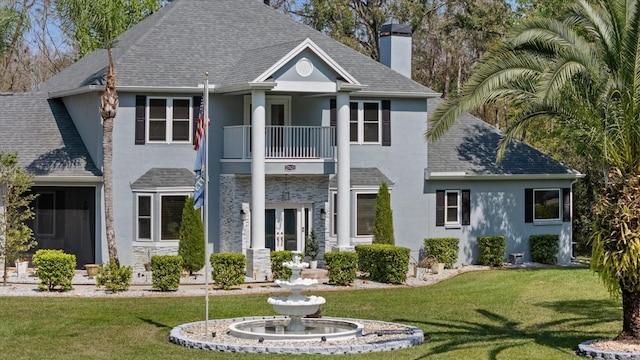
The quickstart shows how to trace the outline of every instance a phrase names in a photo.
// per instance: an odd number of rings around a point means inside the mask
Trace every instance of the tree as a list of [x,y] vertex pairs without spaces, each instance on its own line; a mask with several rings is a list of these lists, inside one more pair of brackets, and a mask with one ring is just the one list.
[[33,184],[33,177],[18,165],[18,154],[0,152],[0,254],[4,263],[4,286],[8,278],[7,265],[13,262],[22,254],[36,245],[31,228],[26,225],[26,221],[34,218],[34,213],[31,204],[36,195],[30,193],[30,189]]
[[204,226],[201,217],[200,209],[194,209],[194,201],[193,197],[189,197],[185,202],[183,210],[179,235],[179,245],[178,254],[183,258],[183,269],[191,275],[204,267],[205,263]]
[[640,88],[636,80],[640,77],[640,48],[637,41],[640,36],[640,4],[633,0],[599,0],[592,2],[578,0],[570,12],[559,21],[547,18],[525,20],[508,36],[507,40],[491,51],[478,63],[470,79],[458,97],[449,97],[438,106],[429,121],[430,127],[425,135],[432,141],[437,140],[451,125],[461,113],[500,98],[509,99],[521,109],[508,127],[498,148],[498,158],[502,157],[510,141],[528,123],[551,122],[573,133],[578,145],[601,163],[606,184],[603,195],[596,201],[593,210],[596,219],[591,238],[593,244],[591,266],[605,284],[612,295],[622,295],[623,325],[617,339],[640,339],[640,264],[640,208],[638,204],[638,177],[640,173]]
[[395,244],[392,213],[390,201],[390,196],[387,184],[384,181],[380,186],[376,201],[375,217],[373,227],[373,243],[382,244],[389,244],[393,245]]
[[58,0],[58,8],[65,22],[65,29],[73,34],[79,45],[81,55],[100,47],[106,49],[108,61],[105,90],[101,97],[100,111],[103,123],[103,165],[105,216],[105,223],[109,258],[119,266],[119,261],[113,223],[113,170],[112,166],[113,148],[113,129],[119,103],[116,88],[116,82],[115,67],[112,50],[120,34],[160,7],[160,3],[156,0],[94,0],[89,2],[78,0]]

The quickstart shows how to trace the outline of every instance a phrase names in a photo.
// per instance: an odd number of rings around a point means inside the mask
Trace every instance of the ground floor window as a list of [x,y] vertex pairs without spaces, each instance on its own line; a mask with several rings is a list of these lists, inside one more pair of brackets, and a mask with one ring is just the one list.
[[560,212],[561,208],[560,203],[560,189],[533,189],[534,199],[534,220],[560,220],[561,213]]
[[192,194],[184,193],[136,193],[136,241],[175,241],[179,240],[179,235],[183,210],[186,199]]
[[356,236],[373,236],[373,226],[375,219],[375,212],[377,197],[377,193],[358,193],[356,196],[356,227],[355,225],[356,232]]

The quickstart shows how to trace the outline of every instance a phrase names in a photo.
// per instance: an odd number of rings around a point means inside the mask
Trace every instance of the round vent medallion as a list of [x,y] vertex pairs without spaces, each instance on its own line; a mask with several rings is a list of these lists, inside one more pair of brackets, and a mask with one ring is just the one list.
[[313,71],[313,65],[310,60],[309,60],[305,58],[301,58],[296,64],[296,70],[299,75],[303,77],[308,77]]

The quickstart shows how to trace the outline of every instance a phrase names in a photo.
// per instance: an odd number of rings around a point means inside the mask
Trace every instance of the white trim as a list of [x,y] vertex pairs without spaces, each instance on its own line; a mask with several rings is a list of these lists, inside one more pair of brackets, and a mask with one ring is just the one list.
[[[461,226],[462,207],[461,200],[461,190],[445,190],[444,207],[444,212],[445,228],[460,228]],[[457,197],[456,209],[457,215],[457,221],[448,221],[448,209],[453,206],[449,206],[448,201],[448,194],[455,193]]]
[[337,85],[333,82],[309,81],[277,81],[277,85],[273,89],[273,91],[279,91],[302,92],[332,92],[337,90]]
[[[145,107],[145,144],[192,144],[194,131],[193,126],[193,101],[191,97],[156,96],[147,96]],[[151,123],[150,112],[150,104],[152,100],[165,100],[165,120],[155,119],[153,121],[164,121],[165,125],[165,140],[150,140],[150,121]],[[188,126],[188,139],[173,141],[173,135],[174,114],[173,111],[174,107],[173,105],[176,100],[188,101],[188,118],[186,119]],[[186,120],[184,119],[179,119],[175,121],[183,122]]]
[[355,97],[374,97],[397,98],[440,98],[442,94],[434,92],[411,92],[393,91],[389,92],[381,91],[370,91],[362,90],[351,94]]
[[[153,242],[154,236],[154,215],[153,217],[154,209],[154,193],[135,193],[135,210],[134,214],[135,220],[135,227],[134,234],[135,232],[134,242],[144,242],[146,243]],[[145,197],[150,199],[150,212],[149,216],[150,224],[150,238],[146,239],[140,238],[140,223],[139,206],[141,197]]]
[[465,172],[432,172],[425,168],[425,180],[511,180],[515,181],[522,180],[570,180],[582,178],[586,175],[579,173],[553,174],[469,174]]
[[[192,196],[192,193],[182,193],[176,192],[174,193],[159,193],[158,209],[159,213],[158,215],[159,219],[158,223],[159,227],[158,236],[158,242],[175,241],[179,241],[179,239],[162,239],[162,226],[163,222],[162,213],[163,197],[174,196],[172,197],[184,196],[186,200],[190,196]],[[182,209],[179,213],[182,214]]]
[[[532,200],[533,212],[533,220],[534,224],[539,225],[545,225],[562,223],[563,200],[562,193],[562,188],[532,188],[533,194],[532,193],[533,198]],[[536,219],[536,192],[542,192],[545,191],[556,191],[558,194],[558,215],[556,218],[540,219]]]
[[[382,104],[380,100],[356,100],[350,99],[350,111],[351,109],[351,104],[356,103],[358,108],[357,111],[357,141],[351,141],[351,133],[349,134],[350,138],[350,144],[365,145],[380,145],[382,142]],[[365,135],[364,130],[365,126],[364,115],[364,104],[376,104],[378,108],[378,118],[377,122],[378,128],[378,140],[374,142],[364,140]],[[350,118],[350,128],[352,121]]]
[[[353,197],[353,204],[354,202],[353,211],[353,215],[351,223],[354,231],[353,233],[353,237],[358,238],[373,238],[373,227],[372,229],[372,234],[366,234],[362,235],[358,234],[358,195],[375,195],[377,200],[378,190],[374,191],[365,191],[359,190],[361,191],[352,191]],[[374,207],[374,222],[375,220],[375,205]],[[373,226],[373,222],[372,225]]]
[[65,185],[69,185],[69,183],[76,183],[83,184],[80,186],[86,186],[87,183],[99,184],[103,182],[102,176],[48,176],[34,176],[34,180],[35,186],[58,185],[61,183],[65,183]]
[[275,72],[281,68],[304,50],[308,49],[315,53],[317,56],[348,82],[352,84],[360,85],[360,83],[317,45],[310,39],[308,37],[282,58],[277,61],[268,69],[257,77],[253,82],[263,82],[270,78]]

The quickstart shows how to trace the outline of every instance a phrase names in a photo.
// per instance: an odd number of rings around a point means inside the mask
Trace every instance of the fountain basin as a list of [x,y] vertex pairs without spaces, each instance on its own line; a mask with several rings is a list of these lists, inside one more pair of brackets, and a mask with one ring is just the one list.
[[319,306],[325,303],[325,299],[323,297],[315,296],[306,296],[300,299],[297,299],[289,297],[271,297],[267,300],[269,304],[273,305],[274,311],[280,314],[292,316],[303,316],[315,313],[318,310]]
[[273,319],[265,319],[251,320],[234,323],[229,326],[229,334],[236,337],[246,339],[256,339],[264,341],[304,341],[315,340],[320,341],[343,340],[353,339],[362,335],[363,326],[359,323],[342,319],[316,318],[304,318],[301,321],[305,328],[298,331],[288,331],[287,328],[291,319],[285,318],[277,318]]

